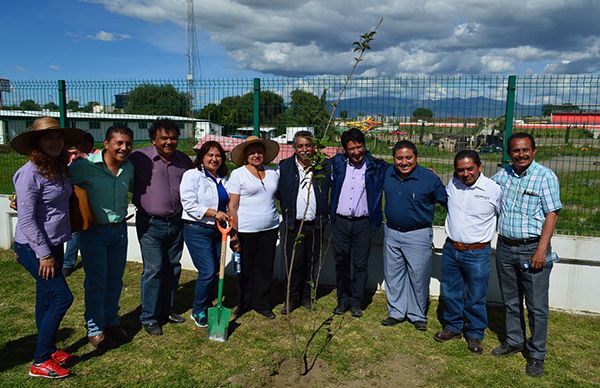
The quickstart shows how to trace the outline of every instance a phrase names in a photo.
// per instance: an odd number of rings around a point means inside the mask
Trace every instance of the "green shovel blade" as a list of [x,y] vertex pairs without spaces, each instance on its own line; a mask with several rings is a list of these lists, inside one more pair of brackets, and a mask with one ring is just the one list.
[[231,309],[223,307],[222,305],[218,305],[208,309],[208,328],[207,333],[209,340],[224,342],[227,340],[229,325],[231,314]]

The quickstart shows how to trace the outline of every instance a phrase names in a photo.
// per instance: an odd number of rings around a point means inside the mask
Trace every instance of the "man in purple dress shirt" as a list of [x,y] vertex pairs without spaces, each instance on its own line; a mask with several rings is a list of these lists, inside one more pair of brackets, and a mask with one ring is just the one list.
[[149,135],[153,145],[133,152],[129,159],[135,167],[133,202],[137,208],[136,219],[136,228],[141,250],[144,269],[141,278],[141,300],[142,310],[140,319],[145,331],[152,335],[162,335],[161,323],[168,321],[174,323],[183,323],[185,318],[173,312],[175,296],[181,271],[180,261],[183,248],[183,223],[181,218],[182,208],[180,200],[179,188],[183,173],[191,167],[192,161],[188,156],[177,150],[180,131],[176,122],[169,119],[157,119],[149,129]]
[[374,158],[366,149],[364,134],[358,129],[352,128],[342,134],[341,141],[345,152],[337,155],[331,159],[332,177],[330,203],[330,217],[333,224],[332,242],[334,250],[336,265],[337,306],[333,312],[340,315],[349,310],[354,317],[362,317],[361,305],[368,276],[367,269],[373,232],[381,225],[383,219],[382,208],[382,185],[386,164],[383,160]]

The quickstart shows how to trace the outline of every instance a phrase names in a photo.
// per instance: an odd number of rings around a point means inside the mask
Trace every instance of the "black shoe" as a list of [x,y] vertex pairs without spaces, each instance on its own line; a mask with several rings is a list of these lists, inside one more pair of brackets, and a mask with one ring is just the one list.
[[104,328],[104,333],[113,340],[117,342],[122,343],[127,342],[129,339],[129,334],[119,325],[109,325]]
[[494,356],[505,356],[515,354],[520,352],[523,350],[522,346],[514,346],[507,344],[509,343],[504,342],[499,346],[492,350],[491,353]]
[[308,298],[309,299],[304,299],[302,302],[302,307],[310,311],[314,309],[314,303],[312,299]]
[[267,318],[268,319],[273,320],[277,317],[276,316],[272,311],[273,310],[263,310],[255,309],[254,311]]
[[427,329],[427,322],[425,321],[414,321],[412,323],[417,330],[422,331],[426,331]]
[[343,315],[349,309],[347,306],[340,304],[339,304],[334,308],[333,313],[334,314],[339,315]]
[[540,377],[544,375],[544,360],[541,360],[533,358],[529,358],[526,367],[526,374],[531,377]]
[[177,324],[183,323],[187,320],[184,317],[180,315],[175,313],[171,313],[168,317],[169,322]]
[[401,322],[402,321],[392,317],[387,317],[386,319],[381,321],[381,325],[386,326],[393,326],[397,325],[401,323]]
[[74,268],[70,267],[63,267],[62,270],[63,276],[66,278],[70,276],[74,270]]
[[248,310],[244,308],[239,307],[235,310],[234,315],[234,319],[238,319],[242,317],[244,314],[248,312]]
[[359,318],[363,316],[363,313],[360,307],[356,306],[351,306],[350,309],[351,315],[354,317]]
[[298,304],[293,302],[292,301],[289,305],[289,307],[285,302],[284,305],[282,306],[281,313],[282,315],[286,315],[291,312],[298,308]]
[[438,342],[445,342],[449,340],[458,339],[462,338],[460,333],[456,333],[445,329],[442,331],[437,332],[434,336],[434,340]]
[[467,342],[468,346],[468,350],[474,353],[479,354],[483,354],[484,348],[482,341],[474,338],[466,337]]
[[145,331],[149,334],[153,336],[158,336],[163,334],[162,328],[161,327],[159,323],[148,323],[146,324],[142,324],[143,327]]

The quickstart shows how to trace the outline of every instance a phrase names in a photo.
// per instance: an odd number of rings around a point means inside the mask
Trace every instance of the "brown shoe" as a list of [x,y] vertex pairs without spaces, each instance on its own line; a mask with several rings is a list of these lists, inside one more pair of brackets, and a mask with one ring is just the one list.
[[483,354],[484,348],[484,347],[481,340],[476,339],[467,337],[468,350],[474,353],[479,354]]
[[119,325],[107,325],[104,329],[104,334],[108,336],[111,339],[119,343],[124,343],[128,341],[129,340],[129,336],[127,332]]
[[119,345],[104,334],[102,333],[95,336],[88,336],[88,342],[92,347],[102,349],[110,349],[114,348],[118,346]]
[[437,332],[434,336],[434,340],[438,341],[439,342],[445,342],[451,340],[458,339],[462,338],[460,333],[456,333],[446,329],[445,329],[442,331]]

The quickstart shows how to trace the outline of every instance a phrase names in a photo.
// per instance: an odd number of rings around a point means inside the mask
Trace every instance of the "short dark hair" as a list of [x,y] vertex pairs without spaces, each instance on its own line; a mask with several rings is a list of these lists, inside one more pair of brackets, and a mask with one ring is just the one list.
[[456,171],[458,161],[465,159],[472,159],[475,163],[477,166],[481,166],[481,162],[479,154],[476,151],[472,150],[465,149],[460,151],[455,155],[454,162],[454,168]]
[[81,139],[80,144],[90,144],[93,146],[95,142],[95,140],[93,136],[90,132],[84,132],[82,140]]
[[293,142],[295,145],[297,138],[299,138],[300,137],[309,139],[312,143],[313,141],[313,135],[310,131],[302,130],[295,133],[293,138]]
[[177,122],[171,119],[165,118],[158,118],[153,122],[151,126],[148,130],[149,137],[151,140],[155,140],[157,129],[163,129],[166,131],[175,131],[178,138],[180,135],[180,130],[179,126]]
[[363,133],[360,129],[356,128],[351,128],[341,134],[341,142],[344,149],[346,149],[347,144],[351,141],[363,144],[364,146],[365,142],[365,137]]
[[205,155],[209,152],[211,148],[216,148],[219,152],[221,154],[222,162],[217,170],[217,174],[221,177],[226,176],[228,172],[228,168],[226,164],[226,154],[223,148],[219,142],[215,141],[205,141],[199,149],[195,150],[197,155],[192,167],[193,168],[202,169],[202,161]]
[[399,140],[394,146],[392,150],[392,156],[394,156],[397,150],[402,149],[408,149],[412,150],[415,156],[418,156],[418,152],[416,147],[415,144],[408,140]]
[[508,139],[507,145],[509,152],[511,148],[511,143],[513,139],[522,139],[526,138],[530,140],[532,149],[536,149],[536,146],[535,141],[533,135],[530,134],[525,132],[516,132],[511,135]]
[[134,136],[133,132],[127,125],[123,124],[115,124],[107,129],[105,137],[105,141],[110,141],[115,134],[124,134],[130,136],[130,137],[133,142]]

